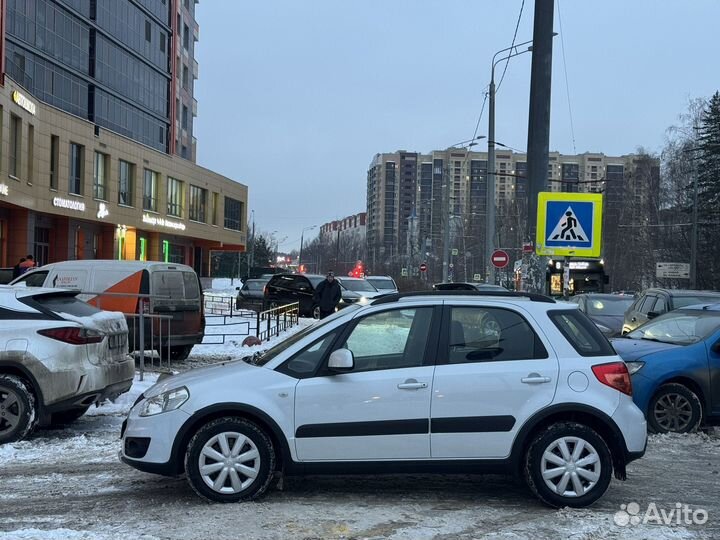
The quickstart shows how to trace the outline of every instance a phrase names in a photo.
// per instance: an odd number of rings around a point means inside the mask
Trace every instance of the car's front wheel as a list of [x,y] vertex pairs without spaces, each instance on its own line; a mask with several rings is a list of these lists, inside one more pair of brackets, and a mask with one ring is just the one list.
[[686,433],[696,431],[702,420],[703,415],[701,399],[686,386],[678,383],[670,383],[662,386],[651,400],[648,409],[647,419],[651,430],[657,433],[665,433],[669,432],[680,433]]
[[561,422],[552,425],[535,435],[527,451],[525,465],[525,476],[529,487],[540,500],[553,507],[584,507],[591,504],[604,494],[608,487],[611,479],[612,465],[611,453],[606,443],[598,433],[586,425],[573,422]]
[[170,360],[177,361],[181,361],[186,360],[189,356],[194,345],[182,345],[180,346],[171,346],[169,352],[170,356]]
[[316,319],[317,320],[321,318],[321,311],[320,307],[316,305],[312,309],[312,318]]
[[185,467],[190,485],[200,495],[214,502],[237,502],[255,499],[263,494],[269,486],[275,467],[275,451],[271,440],[265,432],[253,422],[238,417],[223,417],[210,422],[198,430],[189,443],[185,458]]
[[0,375],[0,444],[12,442],[21,440],[29,434],[37,421],[35,398],[25,382],[15,375]]

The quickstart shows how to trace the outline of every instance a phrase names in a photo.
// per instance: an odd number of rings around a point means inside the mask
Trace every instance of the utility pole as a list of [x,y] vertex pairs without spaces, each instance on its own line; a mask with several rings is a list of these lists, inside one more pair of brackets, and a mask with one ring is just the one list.
[[443,216],[443,251],[442,282],[448,282],[449,275],[450,253],[450,209],[451,211],[450,199],[449,170],[446,171],[444,166],[443,171],[443,177],[444,181],[443,186],[443,205],[444,209]]
[[[531,241],[535,241],[537,214],[538,194],[546,188],[548,175],[548,163],[551,101],[552,52],[553,30],[554,0],[535,0],[532,59],[527,152],[528,208],[527,232]],[[544,265],[539,257],[530,257],[530,277],[527,289],[533,292],[542,292],[544,272]]]
[[494,274],[492,262],[492,255],[495,245],[495,227],[496,217],[495,194],[495,172],[496,168],[495,147],[495,92],[494,69],[494,61],[491,71],[491,80],[489,88],[489,108],[488,153],[487,190],[486,207],[486,216],[487,220],[486,227],[485,263],[487,283],[494,283]]
[[250,276],[251,268],[254,263],[253,259],[254,259],[255,230],[254,210],[251,211],[252,219],[252,232],[250,237],[249,244],[250,250],[247,257],[248,275],[248,279]]

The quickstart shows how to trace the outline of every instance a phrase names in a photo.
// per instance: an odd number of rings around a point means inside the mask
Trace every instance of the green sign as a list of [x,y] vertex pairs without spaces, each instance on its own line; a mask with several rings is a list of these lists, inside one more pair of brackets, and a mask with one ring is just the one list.
[[457,256],[459,252],[457,248],[453,249],[452,250],[452,254],[453,256]]

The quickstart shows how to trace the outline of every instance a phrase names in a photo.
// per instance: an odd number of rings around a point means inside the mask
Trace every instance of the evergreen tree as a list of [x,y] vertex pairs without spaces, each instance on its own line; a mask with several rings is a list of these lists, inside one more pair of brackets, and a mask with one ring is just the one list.
[[702,216],[716,218],[720,210],[720,92],[716,92],[710,99],[704,112],[698,131],[698,195],[699,209]]

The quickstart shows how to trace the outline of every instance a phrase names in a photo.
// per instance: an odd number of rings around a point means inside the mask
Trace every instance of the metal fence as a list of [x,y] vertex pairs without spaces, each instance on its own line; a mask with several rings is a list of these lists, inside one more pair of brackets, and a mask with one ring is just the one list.
[[299,312],[299,303],[296,302],[257,313],[257,337],[262,341],[268,340],[272,337],[278,335],[282,332],[291,327],[298,324]]

